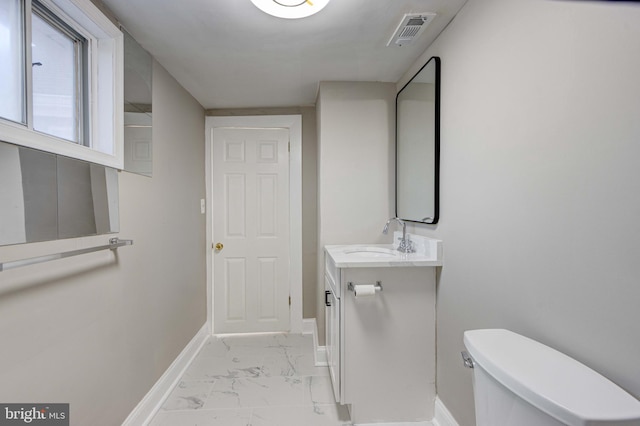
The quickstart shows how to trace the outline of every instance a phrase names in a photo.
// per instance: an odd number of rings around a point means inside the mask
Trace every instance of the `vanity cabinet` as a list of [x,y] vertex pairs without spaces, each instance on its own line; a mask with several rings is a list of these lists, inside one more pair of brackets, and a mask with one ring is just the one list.
[[[407,261],[393,265],[383,259],[372,257],[370,261],[358,262],[345,261],[341,256],[346,246],[327,246],[325,250],[326,340],[327,357],[337,403],[348,405],[353,423],[404,422],[430,421],[433,417],[435,398],[435,311],[436,267],[438,262],[414,265]],[[380,282],[383,289],[370,296],[356,296],[348,285],[373,284]]]
[[333,386],[334,394],[336,401],[340,402],[340,364],[339,360],[340,354],[340,300],[335,289],[335,285],[330,276],[325,275],[325,345],[328,365]]

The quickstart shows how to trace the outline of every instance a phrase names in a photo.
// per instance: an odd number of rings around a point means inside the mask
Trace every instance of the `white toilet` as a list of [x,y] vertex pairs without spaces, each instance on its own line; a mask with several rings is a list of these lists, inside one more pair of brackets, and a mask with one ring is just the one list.
[[464,344],[468,352],[463,354],[465,364],[473,369],[473,383],[477,426],[554,426],[558,425],[587,426],[640,426],[640,402],[614,383],[577,361],[555,350],[533,340],[503,329],[470,330],[464,333]]

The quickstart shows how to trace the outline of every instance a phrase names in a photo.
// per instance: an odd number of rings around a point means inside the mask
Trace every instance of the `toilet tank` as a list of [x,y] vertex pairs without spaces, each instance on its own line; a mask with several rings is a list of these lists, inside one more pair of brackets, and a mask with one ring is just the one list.
[[499,329],[465,331],[464,344],[474,363],[473,380],[477,426],[640,426],[640,402],[611,381],[577,361],[545,345],[507,330]]

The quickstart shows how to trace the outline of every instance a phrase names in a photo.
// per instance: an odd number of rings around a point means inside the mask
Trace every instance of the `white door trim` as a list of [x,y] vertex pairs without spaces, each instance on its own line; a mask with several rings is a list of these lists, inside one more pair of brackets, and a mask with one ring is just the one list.
[[212,258],[213,228],[212,223],[214,210],[212,192],[213,188],[212,155],[213,128],[219,127],[270,128],[288,128],[290,135],[290,187],[289,191],[290,221],[290,290],[291,299],[290,325],[292,333],[302,333],[303,328],[302,313],[302,115],[274,115],[272,116],[252,116],[206,117],[205,125],[206,137],[205,151],[206,175],[206,222],[207,284],[207,320],[211,330],[214,330],[213,317],[213,267]]

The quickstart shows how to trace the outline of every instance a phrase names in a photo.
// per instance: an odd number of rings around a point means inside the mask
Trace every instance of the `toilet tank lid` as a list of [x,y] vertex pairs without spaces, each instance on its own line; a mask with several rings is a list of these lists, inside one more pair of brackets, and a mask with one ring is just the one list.
[[624,422],[631,425],[640,420],[640,402],[617,385],[588,367],[562,353],[531,339],[503,329],[465,330],[464,335],[464,344],[476,364],[475,368],[481,367],[495,379],[518,396],[549,415],[569,425],[589,425],[606,424],[613,422]]

